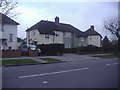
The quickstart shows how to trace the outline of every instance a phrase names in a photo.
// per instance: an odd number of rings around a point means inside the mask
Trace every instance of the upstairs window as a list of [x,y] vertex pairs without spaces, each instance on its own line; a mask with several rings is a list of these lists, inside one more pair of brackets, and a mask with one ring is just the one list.
[[84,37],[81,37],[80,40],[83,41],[84,41]]
[[66,36],[65,34],[66,38],[71,38],[71,33],[70,32],[66,32]]
[[59,32],[58,31],[54,31],[55,35],[55,36],[59,36]]
[[68,44],[65,44],[65,48],[71,48],[71,44],[70,43],[66,43]]
[[45,39],[49,39],[49,35],[47,34],[45,34]]
[[33,32],[33,37],[35,34],[35,32]]
[[13,34],[9,34],[9,42],[13,42]]
[[1,31],[4,31],[4,26],[5,25],[1,24]]

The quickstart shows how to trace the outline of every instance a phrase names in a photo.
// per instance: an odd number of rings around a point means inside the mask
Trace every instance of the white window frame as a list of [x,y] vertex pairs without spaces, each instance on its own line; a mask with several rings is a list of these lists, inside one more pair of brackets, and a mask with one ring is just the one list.
[[59,32],[58,31],[54,31],[55,35],[55,36],[59,36]]
[[33,36],[35,36],[35,31],[33,31]]
[[9,34],[9,42],[13,42],[13,34]]
[[85,41],[84,37],[81,37],[80,39],[81,41]]
[[66,32],[65,34],[66,38],[71,38],[71,34],[72,36],[71,32]]
[[45,34],[45,39],[49,39],[49,34]]
[[4,31],[4,24],[1,24],[1,30]]
[[70,43],[66,43],[68,44],[65,44],[65,48],[71,48],[71,44]]
[[79,43],[79,46],[81,46],[81,43]]

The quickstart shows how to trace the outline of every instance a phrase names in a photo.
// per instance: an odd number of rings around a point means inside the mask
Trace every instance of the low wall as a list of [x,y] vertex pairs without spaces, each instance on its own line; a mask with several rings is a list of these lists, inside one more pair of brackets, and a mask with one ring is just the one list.
[[38,56],[38,51],[37,50],[33,50],[29,49],[29,55],[30,57],[34,57]]
[[8,58],[17,57],[21,57],[21,52],[18,50],[3,50],[1,51],[0,49],[0,51],[2,58]]

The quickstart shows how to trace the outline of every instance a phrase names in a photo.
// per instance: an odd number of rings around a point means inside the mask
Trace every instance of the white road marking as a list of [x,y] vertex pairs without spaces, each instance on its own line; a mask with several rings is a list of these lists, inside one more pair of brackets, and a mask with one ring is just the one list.
[[107,66],[116,65],[119,63],[113,63],[111,64],[106,64]]
[[43,81],[44,85],[45,84],[49,83],[47,81]]
[[24,76],[20,76],[19,78],[23,78],[34,77],[47,75],[57,74],[61,73],[70,72],[76,71],[85,70],[89,68],[87,67],[85,68],[81,68],[69,70],[63,71],[53,72],[49,73],[37,74]]

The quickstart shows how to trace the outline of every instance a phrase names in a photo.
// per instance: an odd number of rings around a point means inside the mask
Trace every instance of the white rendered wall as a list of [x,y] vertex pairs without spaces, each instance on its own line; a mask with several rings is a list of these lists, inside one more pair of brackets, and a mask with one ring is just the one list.
[[[58,43],[63,43],[63,33],[61,32],[59,32],[59,36],[57,36],[49,35],[49,39],[47,39],[45,38],[45,34],[40,34],[38,30],[37,29],[35,30],[27,31],[27,42],[29,38],[29,41],[31,38],[31,41],[29,42],[36,41],[37,41],[37,44],[45,44]],[[34,33],[35,33],[35,34],[34,35]]]
[[88,45],[95,45],[93,46],[101,47],[101,37],[97,35],[93,36],[88,36]]
[[54,43],[58,43],[63,44],[63,32],[57,31],[56,31],[59,35],[58,36],[54,36]]
[[[0,33],[1,34],[3,35],[1,35],[3,39],[7,39],[7,49],[10,47],[12,47],[12,49],[17,49],[17,25],[15,25],[5,24],[3,27],[3,31],[0,31],[1,32],[3,33]],[[13,39],[12,37],[13,41],[14,42],[10,42],[9,39],[9,35],[12,34],[13,34]],[[2,43],[1,41],[0,43]]]

